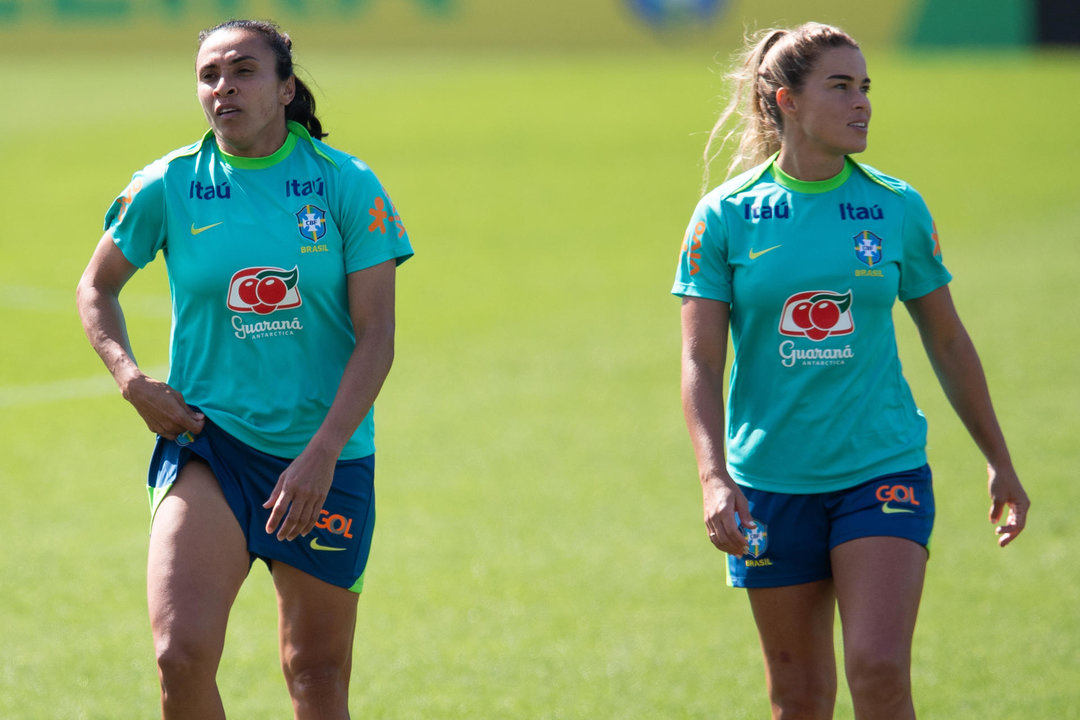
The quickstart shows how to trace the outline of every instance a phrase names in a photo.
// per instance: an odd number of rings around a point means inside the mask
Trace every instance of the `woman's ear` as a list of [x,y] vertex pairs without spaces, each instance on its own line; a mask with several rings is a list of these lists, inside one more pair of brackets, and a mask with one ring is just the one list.
[[795,94],[788,88],[782,87],[777,90],[776,97],[777,108],[785,115],[794,115],[796,112],[796,107]]
[[296,91],[295,76],[290,76],[285,82],[282,87],[281,96],[282,104],[286,106],[290,104],[295,97]]

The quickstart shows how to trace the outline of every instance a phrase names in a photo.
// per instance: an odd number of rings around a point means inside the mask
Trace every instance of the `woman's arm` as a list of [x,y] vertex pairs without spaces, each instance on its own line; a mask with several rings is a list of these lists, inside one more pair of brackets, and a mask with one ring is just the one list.
[[996,529],[1001,547],[1010,543],[1024,529],[1030,502],[1015,472],[1004,437],[994,411],[984,373],[975,348],[957,313],[947,285],[926,295],[906,302],[906,306],[918,329],[931,364],[949,401],[987,461],[989,478],[988,485],[991,499],[990,522],[998,523],[1006,506],[1009,510],[1006,523]]
[[729,323],[729,304],[715,300],[687,297],[683,299],[681,314],[682,334],[682,358],[681,393],[684,415],[694,449],[703,493],[704,517],[710,539],[717,548],[732,555],[741,556],[748,551],[747,540],[740,530],[735,515],[747,526],[754,527],[745,496],[731,478],[726,468],[725,452],[724,381]]
[[150,430],[171,439],[187,431],[200,432],[205,418],[188,407],[180,393],[165,384],[142,373],[135,360],[129,341],[123,312],[118,298],[120,291],[137,270],[114,244],[111,233],[105,232],[77,286],[77,305],[85,332],[92,346],[102,359],[126,399],[134,406]]
[[396,262],[389,260],[378,265],[347,275],[348,303],[356,340],[328,414],[304,450],[282,474],[264,507],[272,509],[266,528],[268,534],[276,531],[279,539],[292,540],[311,531],[314,527],[332,483],[334,469],[342,450],[372,406],[390,370],[394,355]]

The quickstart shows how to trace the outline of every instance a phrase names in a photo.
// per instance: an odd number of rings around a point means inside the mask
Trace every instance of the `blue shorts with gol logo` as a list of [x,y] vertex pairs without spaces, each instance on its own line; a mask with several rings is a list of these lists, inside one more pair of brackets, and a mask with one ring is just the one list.
[[261,452],[237,440],[207,419],[202,432],[197,437],[187,433],[174,441],[158,437],[148,474],[152,518],[158,506],[176,480],[182,467],[194,455],[208,463],[245,535],[251,559],[260,558],[269,563],[279,561],[308,573],[328,583],[361,593],[375,519],[374,500],[374,455],[337,463],[331,488],[313,532],[289,542],[280,541],[264,530],[271,511],[261,506],[270,495],[280,475],[291,461]]
[[728,556],[728,584],[737,587],[755,588],[787,586],[831,578],[830,551],[839,544],[862,537],[883,536],[904,538],[928,548],[935,514],[931,472],[928,464],[914,470],[882,476],[854,487],[828,493],[808,494],[773,493],[741,487],[748,500],[751,514],[758,526],[753,529],[743,528],[751,550],[742,557]]

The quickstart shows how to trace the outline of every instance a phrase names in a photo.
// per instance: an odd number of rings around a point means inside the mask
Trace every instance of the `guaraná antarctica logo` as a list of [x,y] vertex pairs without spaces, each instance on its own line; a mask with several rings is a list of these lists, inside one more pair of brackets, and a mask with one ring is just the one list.
[[787,299],[782,312],[779,331],[782,335],[808,338],[816,342],[831,336],[849,334],[853,332],[854,326],[851,313],[852,295],[850,290],[843,294],[827,291],[807,291],[794,294]]
[[235,273],[230,282],[227,305],[229,309],[238,312],[266,315],[278,310],[299,307],[302,303],[298,288],[298,268],[294,266],[291,270],[269,267],[246,268]]

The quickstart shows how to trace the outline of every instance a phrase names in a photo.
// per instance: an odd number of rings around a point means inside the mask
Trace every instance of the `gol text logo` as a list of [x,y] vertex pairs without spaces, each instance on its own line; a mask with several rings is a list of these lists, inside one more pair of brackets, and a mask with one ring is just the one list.
[[347,539],[353,538],[351,532],[352,518],[347,518],[340,514],[331,514],[324,509],[320,511],[320,516],[314,527],[324,529],[332,534],[342,536]]

